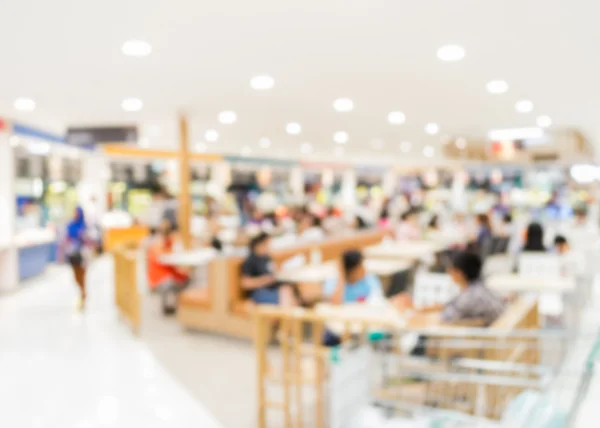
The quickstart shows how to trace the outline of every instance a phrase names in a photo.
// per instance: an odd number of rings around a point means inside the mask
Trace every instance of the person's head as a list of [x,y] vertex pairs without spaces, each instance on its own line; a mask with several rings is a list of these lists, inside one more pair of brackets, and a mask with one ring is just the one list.
[[362,230],[368,228],[368,226],[364,219],[359,215],[355,215],[353,221],[353,227],[358,230]]
[[366,270],[364,264],[364,258],[361,252],[357,250],[350,250],[345,252],[344,251],[342,258],[344,271],[345,273],[347,282],[354,283],[358,281],[363,278],[366,274]]
[[508,213],[503,216],[503,222],[506,224],[511,224],[512,222],[512,215],[509,213]]
[[250,244],[250,251],[252,254],[261,255],[263,256],[269,254],[271,236],[265,232],[262,232],[257,235],[251,239]]
[[412,209],[408,209],[408,210],[404,212],[401,216],[401,219],[403,222],[414,223],[417,221],[416,216],[416,211]]
[[166,237],[170,236],[173,231],[173,225],[171,221],[167,218],[163,218],[159,225],[157,230],[160,235],[166,238]]
[[78,207],[75,208],[73,218],[74,221],[77,222],[83,223],[85,221],[85,217],[84,212],[82,208],[78,206]]
[[524,247],[524,251],[545,251],[544,243],[544,235],[542,226],[538,223],[533,222],[529,225],[527,229],[526,236],[526,242]]
[[477,215],[477,223],[480,227],[491,228],[490,220],[488,215],[483,213]]
[[387,220],[389,217],[389,210],[387,206],[383,206],[385,207],[381,210],[380,216],[380,220]]
[[258,207],[254,207],[252,210],[252,218],[255,220],[260,220],[264,219],[264,215],[263,211],[259,208]]
[[556,250],[559,254],[564,254],[568,252],[569,250],[569,245],[567,240],[564,236],[560,235],[557,235],[554,240],[554,246]]
[[587,218],[587,213],[585,209],[584,208],[580,208],[574,211],[575,219],[577,224],[583,224],[586,222]]
[[456,284],[463,288],[475,283],[480,279],[481,272],[483,263],[479,255],[469,252],[459,252],[452,260],[451,266],[448,269],[448,273]]
[[437,215],[434,215],[429,222],[428,227],[435,230],[439,229],[439,220]]

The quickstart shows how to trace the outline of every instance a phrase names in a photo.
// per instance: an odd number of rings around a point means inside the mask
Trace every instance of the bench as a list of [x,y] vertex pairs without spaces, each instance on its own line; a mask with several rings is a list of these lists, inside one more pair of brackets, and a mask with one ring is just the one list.
[[[254,305],[248,296],[248,291],[241,286],[241,272],[244,258],[236,256],[218,258],[209,263],[207,291],[192,289],[184,291],[180,296],[177,314],[178,321],[186,328],[212,332],[244,338],[251,338],[253,334],[253,329],[250,315],[253,311]],[[344,251],[351,249],[360,249],[380,242],[383,238],[383,234],[379,232],[365,232],[348,236],[325,240],[321,242],[299,244],[291,247],[274,250],[272,256],[274,264],[279,268],[285,261],[297,256],[302,256],[308,261],[316,251],[320,253],[320,258],[323,262],[339,258]]]

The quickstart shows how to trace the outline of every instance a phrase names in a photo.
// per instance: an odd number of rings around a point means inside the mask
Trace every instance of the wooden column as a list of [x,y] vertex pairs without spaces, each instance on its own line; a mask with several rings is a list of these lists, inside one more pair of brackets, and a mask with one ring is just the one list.
[[192,208],[191,204],[190,183],[190,159],[189,140],[188,121],[185,115],[179,116],[179,172],[180,188],[179,201],[179,231],[182,243],[185,249],[190,249],[192,241],[190,230]]

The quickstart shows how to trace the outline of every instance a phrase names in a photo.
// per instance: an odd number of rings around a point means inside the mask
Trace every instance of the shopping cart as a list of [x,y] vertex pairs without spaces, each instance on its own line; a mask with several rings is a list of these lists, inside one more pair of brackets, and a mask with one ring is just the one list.
[[[447,327],[432,329],[410,329],[387,317],[374,316],[362,319],[299,309],[290,312],[275,308],[259,308],[255,315],[258,374],[259,428],[309,428],[452,427],[567,427],[585,388],[581,381],[590,375],[583,361],[578,360],[590,349],[595,336],[574,334],[566,331],[543,331],[536,329],[501,330],[486,328]],[[324,346],[333,330],[340,343],[334,347]],[[278,344],[274,346],[271,339],[276,336]],[[543,425],[549,420],[556,425]]]

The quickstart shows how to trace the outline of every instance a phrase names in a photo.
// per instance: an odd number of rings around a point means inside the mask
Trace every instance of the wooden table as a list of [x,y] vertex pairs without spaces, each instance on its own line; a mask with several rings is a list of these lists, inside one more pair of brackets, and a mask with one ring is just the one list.
[[501,274],[500,274],[493,274],[488,277],[485,282],[487,287],[502,294],[514,292],[558,293],[563,294],[574,292],[576,289],[576,282],[575,277],[568,276],[540,275]]
[[160,262],[166,265],[185,267],[197,267],[205,265],[216,257],[218,254],[216,250],[212,248],[203,248],[199,249],[185,251],[181,251],[163,255],[159,257]]
[[365,256],[370,258],[387,259],[419,260],[423,258],[431,256],[447,249],[447,245],[441,242],[421,240],[419,241],[405,241],[385,242],[374,246],[368,247],[364,250]]

